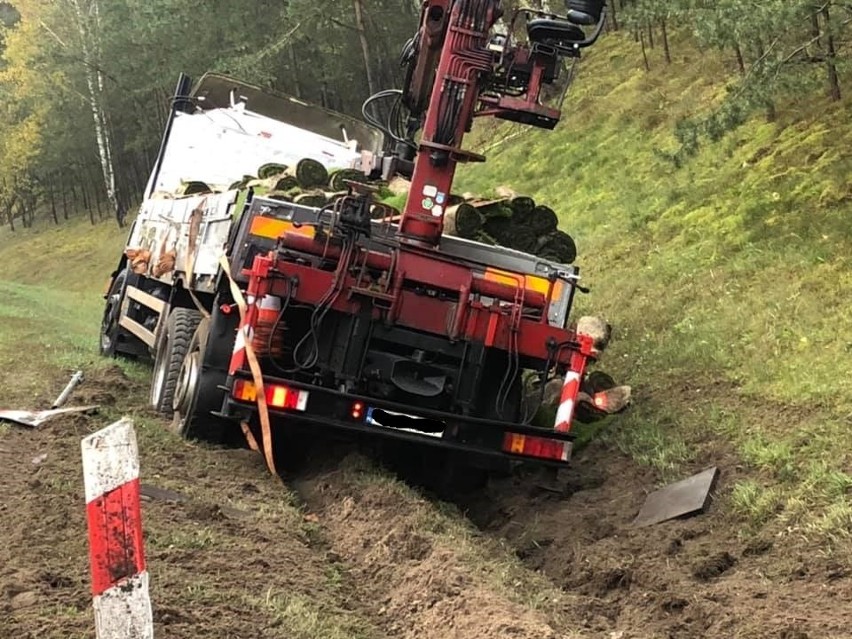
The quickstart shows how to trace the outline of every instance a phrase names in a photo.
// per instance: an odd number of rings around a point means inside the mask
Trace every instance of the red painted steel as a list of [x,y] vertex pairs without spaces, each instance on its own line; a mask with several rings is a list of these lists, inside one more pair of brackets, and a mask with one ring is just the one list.
[[[436,71],[412,179],[409,197],[400,222],[400,234],[432,246],[438,245],[443,227],[443,214],[451,189],[457,162],[465,159],[466,154],[460,147],[465,132],[471,122],[480,93],[479,76],[490,68],[492,57],[486,49],[491,28],[498,16],[499,3],[492,0],[485,2],[453,2]],[[425,14],[432,10],[445,12],[449,3],[445,2],[430,2]]]
[[[578,340],[572,331],[543,324],[535,317],[528,318],[520,315],[517,304],[502,306],[496,302],[489,306],[469,300],[467,308],[460,311],[451,301],[417,293],[413,290],[403,289],[397,292],[389,313],[393,314],[397,325],[450,338],[458,313],[463,313],[468,320],[459,322],[464,326],[463,333],[455,338],[485,343],[489,346],[544,361],[549,357],[548,343],[560,344]],[[333,285],[338,285],[343,292],[333,297],[329,307],[337,311],[350,314],[359,314],[362,303],[371,304],[373,300],[355,295],[349,295],[345,292],[356,282],[354,277],[346,275],[336,281],[336,271],[319,270],[310,265],[283,261],[271,257],[257,256],[252,269],[247,272],[249,278],[248,295],[272,294],[281,297],[287,296],[289,285],[285,279],[295,275],[300,282],[294,293],[290,291],[291,302],[315,306],[327,297]],[[428,281],[429,275],[423,269],[436,273],[443,271],[435,267],[435,262],[429,259],[406,261],[408,254],[403,252],[398,262],[407,280]],[[561,349],[555,361],[562,364],[570,364],[572,349]],[[455,274],[439,280],[451,290],[463,280]],[[251,304],[244,328],[253,326],[256,319],[256,312]],[[415,273],[422,273],[422,280],[411,276],[409,270],[403,270],[405,265],[418,269]],[[236,353],[231,367],[243,368],[245,364],[240,362],[242,355]],[[374,307],[373,317],[380,320],[382,311]],[[271,270],[285,277],[268,278]],[[458,270],[469,275],[469,270],[459,265]]]

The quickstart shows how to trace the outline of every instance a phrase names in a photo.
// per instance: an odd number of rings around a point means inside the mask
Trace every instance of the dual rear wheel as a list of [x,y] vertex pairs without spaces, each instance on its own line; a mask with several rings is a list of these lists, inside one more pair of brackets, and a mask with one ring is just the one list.
[[[220,317],[216,314],[211,318],[205,318],[195,309],[178,308],[171,311],[156,355],[150,395],[151,406],[158,412],[172,418],[171,430],[184,438],[202,440],[217,444],[226,443],[232,424],[212,413],[221,410],[224,397],[222,387],[227,379],[227,361],[230,355],[233,336],[216,324]],[[211,340],[211,335],[222,338]]]

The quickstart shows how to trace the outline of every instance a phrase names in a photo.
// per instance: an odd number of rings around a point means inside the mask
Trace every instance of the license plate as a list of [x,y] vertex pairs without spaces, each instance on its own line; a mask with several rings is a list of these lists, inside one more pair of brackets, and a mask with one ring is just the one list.
[[373,416],[375,411],[379,410],[390,416],[405,418],[412,420],[411,425],[413,426],[418,422],[430,423],[434,424],[435,420],[429,420],[412,415],[381,409],[374,407],[369,407],[365,416],[365,422],[370,425],[392,430],[408,432],[416,434],[440,438],[443,436],[443,431],[435,432],[424,431],[411,427],[391,426],[383,424],[376,420]]

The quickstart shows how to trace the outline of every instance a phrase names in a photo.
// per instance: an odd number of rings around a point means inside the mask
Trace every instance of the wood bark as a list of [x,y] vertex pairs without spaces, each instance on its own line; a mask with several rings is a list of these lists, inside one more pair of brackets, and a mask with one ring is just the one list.
[[49,194],[50,205],[51,211],[51,215],[55,225],[59,225],[56,202],[55,190],[57,182],[56,176],[49,176],[48,179],[47,189]]
[[64,172],[60,172],[58,176],[59,182],[59,187],[62,199],[61,201],[63,213],[63,219],[68,221],[69,217],[68,198],[68,194],[66,186],[67,181]]
[[98,4],[96,0],[90,0],[87,13],[94,18],[90,21],[79,0],[69,0],[75,14],[82,49],[88,95],[94,125],[96,141],[106,195],[111,206],[117,213],[119,209],[116,193],[116,184],[110,137],[103,102],[104,91],[103,75],[98,66],[99,40],[98,30],[100,25]]
[[742,50],[738,42],[734,44],[734,49],[739,72],[742,75],[744,75],[746,71],[745,66]]
[[288,46],[289,60],[292,71],[293,85],[295,96],[300,99],[303,98],[301,86],[299,79],[298,68],[294,47],[292,43]]
[[837,52],[832,28],[830,22],[830,14],[827,2],[822,8],[821,13],[824,25],[823,29],[826,39],[826,66],[829,88],[829,97],[834,101],[839,101],[841,98],[841,93],[836,63]]
[[667,64],[671,64],[671,59],[669,43],[668,39],[666,21],[663,17],[660,24],[661,28],[661,33],[665,59]]
[[638,32],[643,58],[645,70],[648,72],[651,70],[646,50],[644,36],[640,29]]
[[371,67],[371,58],[368,41],[364,24],[364,0],[353,0],[355,19],[364,61],[366,78],[369,94],[372,95],[376,93]]

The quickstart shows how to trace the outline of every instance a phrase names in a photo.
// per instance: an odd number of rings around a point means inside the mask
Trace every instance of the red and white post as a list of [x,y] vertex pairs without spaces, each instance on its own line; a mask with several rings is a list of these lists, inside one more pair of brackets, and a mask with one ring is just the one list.
[[143,544],[141,516],[138,447],[133,422],[123,419],[81,440],[82,455],[88,524],[92,587],[97,639],[153,639],[153,622]]
[[588,360],[593,353],[593,339],[589,336],[578,333],[577,338],[580,348],[572,352],[568,369],[565,376],[559,404],[556,416],[554,428],[557,432],[567,432],[571,430],[578,396]]

